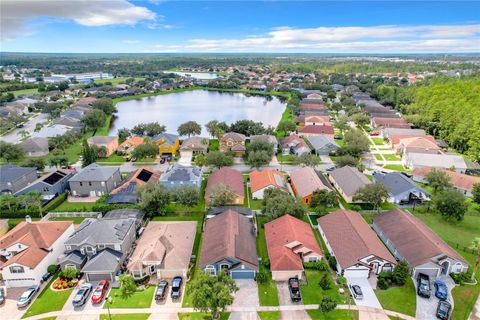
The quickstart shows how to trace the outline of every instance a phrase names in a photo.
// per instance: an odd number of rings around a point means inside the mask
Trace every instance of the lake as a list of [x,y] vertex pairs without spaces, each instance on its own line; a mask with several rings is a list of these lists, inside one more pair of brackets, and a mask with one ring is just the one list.
[[118,111],[115,118],[112,122],[109,134],[116,135],[119,128],[133,128],[136,124],[156,121],[166,126],[168,132],[176,134],[180,124],[192,120],[202,125],[202,136],[208,136],[204,125],[212,120],[225,121],[228,125],[235,121],[245,119],[262,122],[267,127],[277,125],[286,106],[278,97],[254,96],[248,96],[242,93],[232,93],[202,90],[195,90],[161,95],[119,102],[116,106]]
[[193,72],[185,72],[169,71],[165,71],[165,73],[173,73],[181,76],[185,76],[188,74],[190,77],[201,80],[209,80],[218,78],[218,75],[213,73]]

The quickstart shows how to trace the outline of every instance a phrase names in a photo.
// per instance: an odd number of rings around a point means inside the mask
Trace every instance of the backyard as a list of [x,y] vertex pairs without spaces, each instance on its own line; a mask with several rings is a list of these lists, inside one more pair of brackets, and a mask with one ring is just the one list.
[[53,211],[58,212],[68,212],[72,211],[76,212],[80,211],[87,212],[91,212],[93,207],[97,205],[99,205],[95,202],[72,202],[64,201],[64,202],[54,209]]

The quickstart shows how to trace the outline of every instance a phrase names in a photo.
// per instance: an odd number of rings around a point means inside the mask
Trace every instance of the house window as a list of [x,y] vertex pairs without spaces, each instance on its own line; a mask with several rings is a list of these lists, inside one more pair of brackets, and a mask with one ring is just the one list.
[[309,257],[308,261],[311,262],[315,262],[319,259],[316,257]]
[[150,268],[150,273],[155,273],[155,268],[156,270],[155,265],[151,265]]
[[76,265],[72,264],[66,264],[64,268],[65,269],[69,268],[76,269]]
[[92,182],[88,182],[88,185],[91,186],[92,186]]
[[83,186],[83,182],[79,182],[79,185],[82,186]]
[[99,244],[98,247],[98,249],[104,249],[105,248],[105,244]]
[[216,270],[214,266],[212,265],[208,265],[207,267],[206,265],[205,272],[208,274],[212,276],[216,275]]
[[12,266],[10,267],[10,271],[13,275],[13,273],[17,274],[18,273],[24,273],[25,271],[24,272],[24,267],[22,266]]
[[220,266],[220,270],[228,270],[229,269],[229,265],[227,264],[221,264]]

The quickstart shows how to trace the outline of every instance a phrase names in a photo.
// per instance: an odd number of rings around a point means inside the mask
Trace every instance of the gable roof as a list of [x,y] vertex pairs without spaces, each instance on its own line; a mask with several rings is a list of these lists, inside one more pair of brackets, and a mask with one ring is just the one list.
[[205,196],[208,197],[216,185],[222,183],[229,186],[235,194],[244,198],[245,194],[243,176],[241,172],[231,168],[227,167],[223,167],[210,174],[208,178],[208,182],[205,191]]
[[322,256],[322,252],[318,244],[309,224],[287,214],[264,225],[268,252],[270,263],[270,267],[272,271],[292,270],[303,270],[303,264],[302,259],[296,251],[300,250],[305,256],[312,252]]
[[383,133],[388,137],[389,137],[393,135],[401,135],[420,136],[425,136],[426,134],[425,130],[421,129],[401,128],[385,128],[384,130],[383,128]]
[[409,153],[408,155],[409,161],[415,166],[424,166],[446,168],[454,167],[457,169],[467,169],[468,167],[463,157],[456,155],[438,154],[416,153]]
[[325,234],[339,264],[344,269],[357,264],[364,258],[373,255],[393,263],[396,261],[374,232],[358,212],[349,210],[338,210],[317,219],[318,223]]
[[331,138],[323,135],[320,135],[316,136],[311,136],[307,137],[307,141],[310,146],[314,149],[317,150],[322,148],[326,146],[330,146],[334,148],[334,149],[338,149],[341,147]]
[[433,136],[426,136],[424,137],[414,137],[404,138],[399,140],[400,145],[405,149],[412,148],[418,148],[434,150],[440,150],[440,147],[438,147]]
[[207,151],[209,144],[209,139],[203,137],[196,136],[185,139],[182,143],[180,149],[182,151],[190,150],[195,151],[199,150],[203,151]]
[[337,185],[343,192],[346,196],[352,196],[356,194],[358,190],[362,188],[371,183],[369,179],[355,167],[345,166],[340,168],[333,170],[330,174],[331,179],[333,179]]
[[253,135],[250,137],[250,141],[252,142],[257,141],[263,141],[268,142],[274,145],[278,144],[278,142],[277,138],[273,135]]
[[332,125],[322,124],[324,125],[307,125],[302,127],[298,129],[298,133],[302,133],[321,134],[334,134],[334,129]]
[[257,255],[255,233],[252,222],[246,217],[232,210],[228,210],[223,213],[207,220],[204,228],[204,232],[199,264],[202,269],[208,265],[213,264],[230,257],[235,259],[255,270],[258,270],[258,257]]
[[285,178],[282,173],[277,170],[273,169],[266,169],[264,170],[260,170],[252,171],[249,176],[250,178],[250,187],[252,192],[255,192],[266,187],[271,186],[278,188],[288,193],[288,190]]
[[298,149],[303,147],[309,149],[311,149],[309,147],[301,137],[295,134],[292,134],[280,140],[280,144],[282,147],[283,148],[287,148],[291,145],[293,145],[295,149]]
[[83,221],[65,243],[66,245],[70,244],[75,245],[89,244],[93,245],[98,244],[104,244],[106,243],[111,244],[122,243],[131,228],[135,228],[135,219],[131,218],[125,219],[98,219],[88,218]]
[[99,272],[103,271],[108,272],[115,272],[119,265],[123,254],[122,253],[109,248],[107,248],[98,252],[90,258],[87,262],[83,267],[81,271],[84,272]]
[[[409,142],[412,140],[407,140],[409,138],[423,138],[435,143],[435,139],[433,136],[427,135],[420,136],[414,133],[412,134],[390,134],[389,137],[390,143],[393,145],[399,144],[401,141],[402,140],[406,140],[405,142]],[[406,129],[404,130],[408,130],[410,129]],[[415,130],[417,129],[413,129],[411,130]]]
[[49,145],[48,140],[47,138],[38,137],[34,137],[26,140],[18,144],[18,146],[22,148],[25,152],[39,152],[39,151],[48,153],[49,149]]
[[221,141],[225,141],[226,140],[231,139],[238,142],[242,142],[246,139],[245,136],[245,135],[239,133],[233,132],[230,132],[226,133],[222,136]]
[[143,143],[145,138],[146,137],[138,136],[134,136],[129,138],[120,144],[120,148],[124,149],[133,148]]
[[[474,184],[480,184],[480,177],[477,177],[460,173],[454,171],[448,170],[442,168],[438,168],[434,170],[437,170],[443,172],[450,178],[450,183],[454,186],[459,189],[472,191]],[[433,169],[429,167],[424,167],[422,168],[418,168],[414,169],[413,174],[414,176],[418,176],[423,177]]]
[[89,143],[101,145],[105,145],[115,141],[118,141],[118,137],[116,136],[93,136],[87,139],[88,144]]
[[180,182],[199,181],[202,177],[202,168],[194,166],[190,167],[182,166],[177,164],[173,164],[161,175],[159,181],[164,183],[180,181]]
[[416,184],[410,179],[403,174],[399,172],[393,172],[385,174],[378,172],[373,172],[373,178],[377,181],[385,186],[388,190],[390,194],[394,196],[399,195],[410,190],[418,190],[425,194],[429,194],[428,192]]
[[37,171],[36,168],[32,167],[22,167],[12,164],[5,164],[7,165],[0,166],[0,182],[12,182],[17,180],[24,176]]
[[94,181],[107,181],[111,177],[118,171],[119,171],[119,167],[109,166],[101,166],[95,163],[92,163],[86,167],[81,171],[71,178],[69,181],[73,182]]
[[163,133],[156,135],[151,138],[151,141],[155,143],[174,145],[179,138],[179,136],[177,135],[166,133]]
[[296,191],[299,196],[304,197],[310,195],[315,191],[319,189],[325,189],[331,191],[327,186],[325,186],[313,168],[309,167],[302,167],[304,168],[297,169],[290,172],[290,178],[295,186]]
[[455,250],[450,247],[437,235],[421,221],[411,214],[397,208],[377,216],[373,219],[374,224],[378,226],[402,257],[413,267],[429,262],[435,257],[443,255],[465,262],[465,261]]

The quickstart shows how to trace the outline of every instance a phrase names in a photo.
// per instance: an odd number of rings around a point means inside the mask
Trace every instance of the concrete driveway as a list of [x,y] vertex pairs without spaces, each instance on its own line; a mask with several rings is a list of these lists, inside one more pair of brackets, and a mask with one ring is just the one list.
[[[435,295],[434,280],[431,280],[431,295],[429,299],[421,297],[416,293],[416,320],[426,320],[435,319],[436,311],[439,301],[439,300]],[[454,281],[448,276],[442,276],[437,279],[443,280],[446,283],[449,290],[449,295],[447,301],[453,306],[453,301],[451,291],[455,285]],[[417,287],[416,279],[413,279],[415,286],[415,291]]]
[[[235,294],[234,300],[231,306],[232,308],[239,307],[248,307],[255,308],[259,306],[259,302],[258,289],[257,283],[253,280],[246,280],[235,280],[236,285],[239,289]],[[245,311],[240,312],[236,311],[232,311],[229,318],[231,320],[257,320],[259,319],[258,315],[256,311],[247,312]]]
[[156,308],[177,307],[181,307],[182,305],[185,292],[185,288],[186,284],[185,279],[183,282],[182,280],[182,285],[180,298],[176,300],[172,300],[171,295],[171,289],[172,279],[165,279],[168,283],[168,288],[166,293],[165,299],[161,301],[156,301],[155,299],[155,295],[153,295],[151,306],[151,308]]
[[8,319],[16,320],[21,318],[22,316],[28,308],[18,309],[16,305],[18,299],[22,294],[28,287],[20,287],[16,288],[6,288],[6,300],[4,304],[0,306],[0,314],[4,315],[8,315]]
[[[63,308],[62,311],[68,311],[73,313],[74,314],[78,313],[79,316],[84,311],[86,311],[98,310],[102,309],[105,302],[105,298],[101,303],[97,304],[92,304],[91,299],[91,292],[87,300],[87,302],[81,307],[74,307],[72,303],[74,297],[78,289],[84,282],[82,282],[73,290]],[[98,282],[97,281],[93,282],[89,282],[93,285],[92,293],[95,288]],[[105,296],[106,297],[108,296],[111,289],[111,286],[110,286]]]
[[46,114],[40,113],[33,117],[33,118],[26,122],[22,128],[18,128],[2,136],[1,135],[1,140],[6,142],[15,144],[20,142],[20,137],[17,133],[25,129],[31,135],[33,134],[37,123],[40,123],[48,121],[48,114]]
[[[290,298],[290,294],[287,282],[276,282],[280,306],[285,305],[302,305],[304,302],[293,302]],[[311,319],[308,314],[305,310],[295,310],[293,311],[281,311],[280,316],[280,320],[289,320],[293,319],[298,320],[307,320]]]
[[360,300],[353,298],[353,293],[352,295],[353,301],[354,299],[356,305],[359,306],[371,307],[375,308],[382,309],[382,307],[374,292],[374,291],[368,279],[367,278],[353,277],[348,277],[346,278],[349,289],[351,285],[357,285],[361,288],[363,295],[363,299]]

